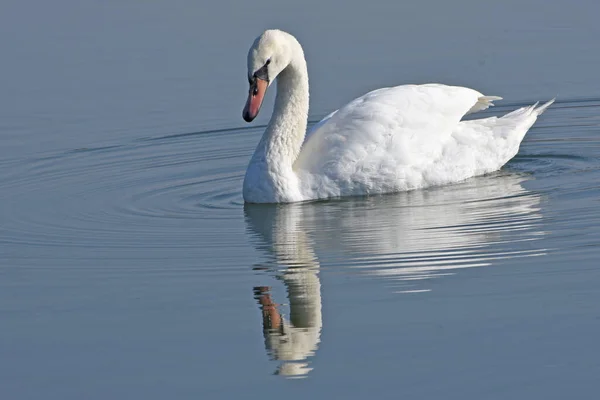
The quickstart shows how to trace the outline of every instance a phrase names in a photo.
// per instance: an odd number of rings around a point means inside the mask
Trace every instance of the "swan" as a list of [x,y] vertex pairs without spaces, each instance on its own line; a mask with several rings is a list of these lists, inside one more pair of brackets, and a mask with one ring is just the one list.
[[247,60],[249,93],[243,112],[244,121],[251,122],[258,114],[268,87],[277,79],[277,91],[272,117],[249,162],[243,184],[243,199],[249,203],[287,203],[347,196],[378,194],[410,190],[452,183],[498,170],[517,154],[521,141],[538,116],[553,103],[554,99],[538,107],[538,103],[518,109],[499,118],[495,117],[463,121],[465,115],[486,109],[501,97],[484,95],[474,89],[440,84],[404,85],[374,90],[354,100],[327,116],[307,132],[309,93],[307,66],[302,47],[295,37],[281,30],[267,30],[255,40],[249,51]]

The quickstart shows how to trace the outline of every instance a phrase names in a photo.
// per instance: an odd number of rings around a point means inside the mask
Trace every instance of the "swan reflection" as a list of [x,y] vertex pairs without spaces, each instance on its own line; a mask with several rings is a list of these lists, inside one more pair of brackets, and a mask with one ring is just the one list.
[[261,247],[272,256],[271,263],[273,268],[284,267],[275,273],[286,287],[289,301],[289,320],[282,315],[278,305],[273,300],[269,287],[255,287],[254,292],[262,313],[265,346],[272,359],[282,361],[275,373],[290,376],[302,376],[307,374],[312,368],[304,361],[316,351],[319,342],[322,324],[320,282],[318,275],[319,264],[313,250],[313,246],[299,224],[302,219],[302,208],[297,206],[273,205],[245,205],[246,219],[251,230],[260,236],[263,242]]
[[[358,268],[364,273],[378,275],[393,283],[395,292],[408,293],[428,291],[427,280],[454,273],[459,269],[485,266],[504,258],[544,255],[546,250],[536,247],[536,241],[545,233],[541,230],[540,197],[522,187],[525,177],[507,172],[475,179],[459,185],[383,196],[301,204],[277,205],[245,205],[244,209],[249,233],[254,237],[255,246],[267,255],[267,261],[258,267],[274,274],[287,290],[289,319],[268,286],[255,287],[254,292],[261,311],[266,350],[272,359],[281,362],[276,373],[289,376],[305,376],[311,369],[308,359],[317,351],[322,325],[321,285],[319,278],[320,262],[339,269]],[[319,261],[316,254],[324,254]]]

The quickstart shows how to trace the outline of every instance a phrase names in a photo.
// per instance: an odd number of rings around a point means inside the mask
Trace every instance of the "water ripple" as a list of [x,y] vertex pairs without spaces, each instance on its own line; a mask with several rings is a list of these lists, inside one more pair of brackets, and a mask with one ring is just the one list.
[[[596,184],[600,169],[598,101],[589,102],[559,103],[546,114],[542,124],[529,133],[518,156],[501,172],[448,187],[382,196],[313,203],[258,212],[243,206],[240,189],[246,164],[264,127],[249,127],[171,134],[99,146],[44,153],[22,160],[2,160],[3,169],[0,180],[4,189],[0,195],[3,201],[0,243],[10,245],[13,253],[40,259],[52,249],[62,248],[65,258],[98,257],[119,259],[125,257],[167,258],[171,254],[196,260],[216,250],[245,246],[242,214],[246,213],[246,227],[256,239],[257,250],[270,252],[270,262],[260,262],[261,268],[276,270],[280,268],[324,265],[333,270],[359,270],[363,273],[405,282],[420,281],[447,275],[456,269],[486,265],[514,257],[541,256],[561,246],[534,244],[549,235],[544,228],[544,219],[560,220],[562,215],[552,210],[541,213],[546,196],[563,196],[574,205],[569,212],[569,222],[583,225],[596,217],[596,208],[574,204],[579,199],[598,199],[600,189]],[[413,293],[423,291],[423,287],[404,283],[401,289]],[[203,267],[205,272],[214,270],[208,265]],[[272,250],[281,244],[286,250]]]
[[[208,132],[202,135],[194,134],[176,135],[153,141],[74,149],[25,160],[2,177],[4,196],[8,206],[3,208],[4,225],[0,232],[0,242],[13,246],[38,247],[80,247],[113,250],[131,247],[154,248],[165,246],[172,248],[196,246],[200,238],[210,234],[198,222],[237,218],[232,209],[239,209],[242,203],[239,188],[248,152],[239,137],[246,129],[226,133],[234,147],[223,146],[220,141],[211,139],[220,132]],[[190,233],[195,233],[194,240],[190,239]],[[170,241],[160,240],[169,235]],[[35,203],[36,207],[26,206]]]

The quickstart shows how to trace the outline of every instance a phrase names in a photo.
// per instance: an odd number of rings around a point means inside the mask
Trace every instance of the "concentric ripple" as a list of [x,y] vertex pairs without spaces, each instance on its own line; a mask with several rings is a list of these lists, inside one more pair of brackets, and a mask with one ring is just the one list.
[[[9,247],[16,258],[25,255],[30,259],[56,253],[56,247],[64,248],[63,254],[66,258],[99,257],[119,259],[128,254],[136,254],[151,258],[160,253],[163,257],[179,249],[197,249],[207,239],[215,245],[222,245],[211,230],[218,228],[221,220],[239,219],[242,202],[239,189],[245,165],[250,151],[245,137],[255,139],[256,129],[243,129],[226,132],[208,132],[160,137],[94,148],[75,149],[25,160],[5,171],[2,181],[3,187],[2,227],[0,231],[0,242]],[[222,145],[225,139],[230,145]]]
[[[275,263],[285,266],[324,265],[345,270],[355,270],[408,282],[448,274],[447,270],[486,265],[503,259],[544,255],[562,245],[549,239],[543,220],[563,218],[560,208],[543,207],[549,196],[564,196],[564,207],[569,207],[569,222],[582,225],[598,219],[596,209],[577,201],[599,198],[600,164],[600,101],[557,103],[530,132],[518,155],[502,172],[446,187],[385,196],[312,203],[288,208],[278,207],[264,215],[244,209],[240,188],[247,161],[264,127],[168,135],[38,155],[24,160],[11,159],[3,161],[0,242],[9,248],[9,259],[25,262],[58,254],[67,262],[90,258],[108,260],[189,258],[190,262],[210,258],[213,264],[229,264],[234,256],[224,251],[214,258],[215,250],[248,246],[245,231],[262,239],[252,242],[259,248],[277,248],[274,237],[288,247],[285,254],[274,254]],[[514,108],[508,106],[494,110],[500,114]],[[313,254],[307,260],[297,259],[298,254]],[[241,253],[236,253],[235,263],[243,264]]]

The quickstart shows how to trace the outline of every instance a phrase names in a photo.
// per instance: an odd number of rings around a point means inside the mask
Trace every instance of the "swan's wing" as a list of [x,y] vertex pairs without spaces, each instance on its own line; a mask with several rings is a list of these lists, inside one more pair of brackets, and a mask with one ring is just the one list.
[[[303,182],[305,191],[327,191],[331,197],[343,193],[398,190],[419,186],[428,165],[441,157],[447,142],[452,140],[452,132],[465,114],[487,108],[495,98],[487,97],[472,89],[436,84],[421,85],[407,85],[376,90],[356,99],[324,119],[309,132],[294,167],[297,172],[306,176]],[[407,187],[382,187],[401,182]],[[409,172],[414,179],[407,176],[397,176]]]
[[379,163],[392,158],[396,164],[417,165],[437,157],[443,149],[444,143],[450,138],[452,131],[465,114],[487,108],[493,98],[485,97],[480,93],[472,89],[434,84],[426,85],[407,85],[376,90],[354,100],[316,125],[308,134],[302,149],[294,166],[298,169],[319,173],[334,169],[376,168]]
[[336,110],[331,113],[327,115],[322,119],[314,125],[312,126],[310,130],[308,130],[305,139],[305,143],[309,139],[312,134],[317,131],[324,125],[328,122],[330,118],[338,112],[338,110]]

